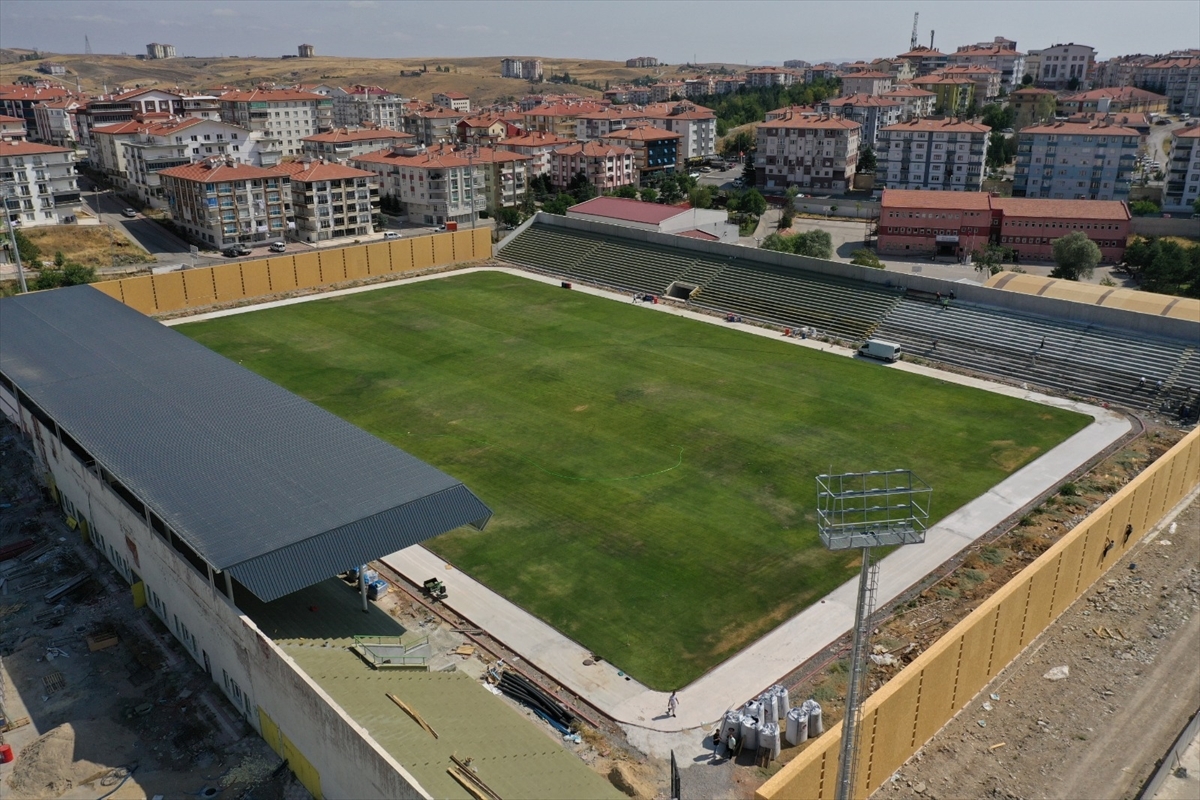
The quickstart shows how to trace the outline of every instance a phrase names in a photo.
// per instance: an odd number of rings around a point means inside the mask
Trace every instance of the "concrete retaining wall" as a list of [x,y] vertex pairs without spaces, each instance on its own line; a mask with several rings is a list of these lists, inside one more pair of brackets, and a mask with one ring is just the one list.
[[[1171,509],[1200,484],[1200,429],[1196,429],[1130,482],[866,700],[863,707],[862,738],[854,797],[865,797],[879,787],[1089,587]],[[834,797],[842,726],[840,722],[810,744],[756,792],[757,800],[807,799],[824,800]],[[1112,541],[1112,552],[1104,554],[1105,543]],[[1127,542],[1124,537],[1127,525],[1133,528]]]
[[1142,236],[1175,236],[1200,238],[1200,214],[1191,218],[1133,217],[1131,221],[1131,231]]

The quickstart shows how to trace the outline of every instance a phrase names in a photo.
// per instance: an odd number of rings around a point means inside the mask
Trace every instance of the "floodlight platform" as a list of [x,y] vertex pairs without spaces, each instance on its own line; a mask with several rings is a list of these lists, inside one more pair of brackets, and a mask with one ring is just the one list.
[[923,543],[925,539],[932,488],[907,469],[818,475],[818,528],[821,541],[829,550],[841,550]]

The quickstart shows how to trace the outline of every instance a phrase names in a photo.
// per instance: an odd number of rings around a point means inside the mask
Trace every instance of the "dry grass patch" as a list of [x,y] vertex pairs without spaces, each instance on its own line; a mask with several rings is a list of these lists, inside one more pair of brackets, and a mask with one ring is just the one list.
[[42,260],[49,262],[53,260],[56,252],[61,251],[68,260],[92,267],[102,267],[140,264],[154,262],[153,258],[123,235],[112,230],[111,226],[56,225],[28,229],[24,231],[25,236],[40,248]]

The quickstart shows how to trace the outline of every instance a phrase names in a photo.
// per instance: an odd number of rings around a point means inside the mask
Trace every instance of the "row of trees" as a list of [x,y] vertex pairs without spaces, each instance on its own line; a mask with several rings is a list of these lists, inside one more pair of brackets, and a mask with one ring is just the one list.
[[761,244],[761,248],[776,251],[823,259],[832,258],[833,250],[831,236],[827,231],[815,229],[813,230],[791,234],[774,233],[766,237]]
[[791,105],[810,105],[838,95],[840,88],[840,79],[817,79],[810,83],[784,87],[780,86],[742,89],[732,93],[699,97],[696,102],[712,109],[717,116],[717,136],[725,136],[730,129],[749,123],[765,121],[767,111]]
[[1125,271],[1138,282],[1141,288],[1153,292],[1196,298],[1200,298],[1200,244],[1185,245],[1174,239],[1136,237],[1128,246],[1125,253]]

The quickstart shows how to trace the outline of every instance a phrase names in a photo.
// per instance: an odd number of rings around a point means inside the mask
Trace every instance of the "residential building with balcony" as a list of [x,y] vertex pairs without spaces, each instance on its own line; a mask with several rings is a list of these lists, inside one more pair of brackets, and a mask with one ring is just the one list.
[[339,87],[332,90],[329,95],[333,102],[333,126],[341,128],[349,128],[373,125],[384,128],[399,129],[403,128],[408,100],[396,93],[378,86],[355,85],[348,90]]
[[44,88],[33,86],[8,86],[0,88],[0,114],[23,120],[26,130],[31,137],[36,136],[37,126],[35,108],[39,103],[69,99],[72,93],[60,87]]
[[27,138],[27,132],[24,120],[20,118],[6,115],[0,115],[0,140],[23,140]]
[[938,75],[929,75],[912,80],[911,85],[934,94],[934,113],[960,116],[964,116],[975,102],[975,94],[976,84],[969,79],[960,77],[951,78]]
[[173,59],[177,57],[176,52],[176,48],[170,44],[152,43],[146,45],[146,59],[151,60]]
[[790,86],[798,82],[800,77],[795,71],[774,67],[760,67],[747,70],[745,74],[745,85],[750,88],[755,88],[777,86]]
[[919,44],[917,47],[895,58],[909,62],[915,77],[921,77],[929,75],[944,69],[948,64],[948,56],[934,49]]
[[757,148],[755,156],[756,185],[770,189],[793,186],[812,189],[841,192],[851,188],[857,164],[861,140],[861,125],[857,122],[836,116],[790,114],[762,123],[757,128]]
[[614,132],[604,137],[601,141],[630,147],[634,152],[634,163],[639,175],[639,183],[644,186],[649,185],[663,174],[673,173],[680,164],[679,147],[681,135],[650,125],[639,125]]
[[300,44],[297,49],[299,58],[311,58],[315,57],[315,47],[310,44]]
[[417,143],[427,146],[453,142],[457,139],[458,133],[457,124],[470,115],[466,113],[435,105],[424,105],[415,107],[410,106],[405,116],[404,131],[415,136]]
[[1040,50],[1031,50],[1026,60],[1025,73],[1033,75],[1035,86],[1056,90],[1080,90],[1085,91],[1090,88],[1095,61],[1095,49],[1089,46],[1070,43],[1056,45]]
[[894,87],[915,77],[916,75],[914,63],[909,60],[897,58],[888,59],[880,58],[871,62],[871,70],[887,74],[892,77]]
[[1008,96],[1009,103],[1015,112],[1014,130],[1018,130],[1037,124],[1053,121],[1057,113],[1057,95],[1052,90],[1030,86],[1015,90]]
[[281,239],[295,227],[289,176],[274,168],[265,168],[242,164],[232,158],[215,158],[162,170],[159,174],[168,209],[175,224],[191,238],[218,250],[233,245]]
[[435,93],[432,97],[432,101],[434,105],[449,109],[466,114],[470,113],[471,109],[470,99],[466,94],[450,91]]
[[862,127],[860,147],[877,147],[878,133],[882,128],[899,123],[902,118],[903,105],[897,100],[879,96],[864,94],[857,94],[829,99],[815,104],[816,111],[824,115],[834,115],[858,122]]
[[982,124],[951,119],[926,119],[913,120],[885,127],[880,131],[875,178],[876,188],[970,192],[980,191],[984,174],[987,143],[990,128]]
[[333,99],[315,93],[289,89],[258,89],[251,91],[233,91],[220,95],[221,119],[252,131],[261,131],[282,142],[285,155],[299,155],[303,153],[303,138],[333,129]]
[[882,95],[893,89],[894,79],[891,74],[873,70],[845,74],[842,78],[841,95],[846,96],[860,95],[867,96]]
[[601,194],[628,185],[637,186],[638,180],[634,150],[627,146],[599,141],[569,144],[551,152],[551,168],[550,173],[552,185],[561,189],[567,187],[578,173],[582,172],[593,187]]
[[574,139],[578,141],[590,141],[597,140],[616,132],[646,122],[646,113],[644,108],[639,106],[610,106],[580,113],[576,118]]
[[1170,100],[1165,96],[1131,86],[1099,88],[1061,98],[1057,102],[1057,114],[1062,117],[1078,114],[1139,113],[1144,114],[1165,113],[1169,110]]
[[594,101],[570,101],[565,102],[539,105],[525,111],[524,130],[531,132],[536,131],[550,133],[561,138],[575,139],[578,119],[581,115],[600,111],[606,107]]
[[712,109],[693,103],[684,101],[679,103],[657,104],[643,108],[643,119],[656,127],[662,128],[680,135],[678,149],[681,163],[693,160],[706,158],[716,153],[716,114]]
[[903,85],[895,88],[880,97],[898,102],[901,106],[900,116],[902,121],[930,116],[933,112],[937,94],[909,85]]
[[373,232],[373,214],[378,213],[380,192],[376,173],[341,164],[305,158],[280,164],[275,171],[290,176],[290,194],[295,221],[294,237],[303,242],[314,243],[336,239],[368,235]]
[[482,193],[486,201],[486,209],[493,217],[499,209],[519,206],[525,200],[533,157],[510,150],[479,146],[470,146],[459,151],[459,155],[466,155],[470,163],[481,170],[484,178]]
[[476,114],[459,121],[457,125],[457,141],[467,144],[486,146],[494,146],[496,142],[511,136],[519,135],[522,131],[519,127],[505,118],[503,114],[492,112]]
[[682,93],[682,97],[687,98],[694,98],[716,94],[715,79],[712,75],[707,76],[698,76],[694,78],[683,79],[684,89]]
[[78,137],[76,125],[76,112],[85,104],[86,99],[71,97],[59,100],[47,101],[38,104],[34,107],[37,135],[39,141],[57,146],[74,147]]
[[1168,97],[1172,111],[1200,116],[1200,56],[1193,53],[1189,55],[1175,56],[1153,61],[1135,70],[1134,85]]
[[720,76],[715,79],[716,94],[720,95],[723,94],[735,93],[748,84],[746,76],[742,75],[734,75],[730,76]]
[[957,64],[948,66],[936,74],[943,78],[963,78],[971,81],[975,84],[974,99],[977,105],[995,102],[999,98],[1002,87],[1002,74],[999,70],[992,67],[968,64]]
[[1131,179],[1141,138],[1136,130],[1111,124],[1101,119],[1088,122],[1058,122],[1036,125],[1021,129],[1018,136],[1018,148],[1013,188],[1013,197],[1061,199],[1122,200],[1128,199]]
[[541,60],[534,59],[504,58],[501,63],[501,77],[537,81],[542,80],[544,74]]
[[344,162],[356,156],[414,142],[415,136],[398,130],[372,126],[359,128],[340,128],[306,137],[302,141],[304,156],[322,159],[329,162]]
[[658,59],[654,57],[642,56],[629,59],[625,61],[626,68],[646,68],[658,66]]
[[530,176],[549,174],[551,170],[551,154],[556,149],[571,144],[573,140],[560,137],[544,132],[532,132],[504,139],[497,143],[497,148],[511,151],[531,157],[525,168]]
[[1013,89],[1019,86],[1025,72],[1025,55],[1016,49],[1016,43],[1003,37],[995,37],[994,42],[962,46],[953,53],[947,54],[947,66],[962,66],[988,67],[1000,71],[1000,86],[1006,92],[1011,93]]
[[349,163],[353,166],[379,175],[381,192],[399,202],[407,219],[414,223],[432,225],[453,222],[461,226],[474,224],[480,211],[486,210],[487,200],[484,193],[486,182],[484,165],[449,147],[423,148],[419,146],[403,145],[388,150],[356,156]]
[[1168,160],[1163,209],[1172,212],[1194,212],[1194,204],[1200,196],[1200,125],[1194,125],[1173,131],[1171,149]]
[[129,178],[126,157],[125,143],[131,141],[149,126],[170,119],[169,115],[156,115],[144,116],[125,122],[94,128],[91,132],[91,146],[88,151],[92,169],[98,170],[116,187],[123,190],[129,187]]
[[73,149],[26,141],[14,138],[0,140],[0,185],[6,188],[0,191],[11,192],[5,199],[6,212],[15,227],[31,227],[57,224],[72,220],[82,206],[77,180],[75,153]]

